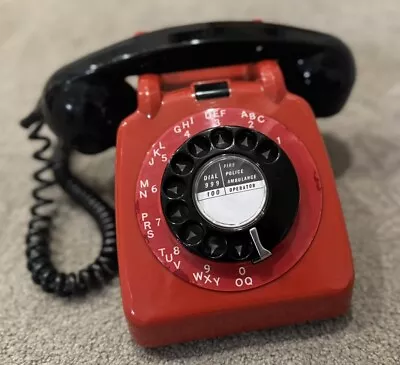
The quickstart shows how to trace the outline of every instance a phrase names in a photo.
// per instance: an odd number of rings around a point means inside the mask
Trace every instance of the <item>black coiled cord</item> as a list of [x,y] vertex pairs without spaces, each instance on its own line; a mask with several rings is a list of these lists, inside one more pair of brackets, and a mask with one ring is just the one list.
[[[29,139],[44,142],[43,146],[32,155],[34,159],[43,162],[44,166],[34,173],[33,177],[39,184],[33,191],[32,195],[35,201],[30,210],[32,216],[26,237],[26,248],[27,266],[35,283],[41,286],[43,290],[61,296],[73,296],[85,294],[92,289],[98,288],[118,275],[118,268],[116,244],[115,211],[100,197],[71,173],[69,166],[71,151],[58,143],[56,147],[52,158],[48,158],[43,155],[52,146],[49,138],[40,133],[44,123],[41,112],[34,112],[22,121],[21,125],[25,128],[35,126],[29,135]],[[87,211],[94,219],[101,232],[102,242],[100,253],[93,263],[82,269],[77,273],[64,273],[57,270],[51,260],[50,246],[52,222],[53,218],[52,214],[43,212],[44,207],[54,204],[54,200],[44,197],[41,192],[57,184],[76,202]],[[46,178],[45,173],[53,172],[53,178]]]

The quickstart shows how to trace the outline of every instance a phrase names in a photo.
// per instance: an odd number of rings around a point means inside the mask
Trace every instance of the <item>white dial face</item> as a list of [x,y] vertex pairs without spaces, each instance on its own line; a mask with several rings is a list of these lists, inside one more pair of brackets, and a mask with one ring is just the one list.
[[268,193],[268,189],[264,175],[259,167],[250,160],[243,156],[231,154],[217,156],[213,158],[201,167],[195,177],[193,185],[193,196],[196,208],[203,217],[215,226],[228,229],[242,229],[250,225],[257,220],[263,213],[267,201]]

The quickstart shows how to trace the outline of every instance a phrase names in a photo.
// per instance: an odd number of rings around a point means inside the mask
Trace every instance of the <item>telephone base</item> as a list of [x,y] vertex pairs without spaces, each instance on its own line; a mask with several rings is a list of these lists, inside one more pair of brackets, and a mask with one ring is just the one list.
[[[203,73],[188,73],[166,76],[144,75],[139,80],[139,110],[124,120],[119,129],[117,144],[116,181],[117,244],[123,307],[132,336],[143,347],[157,347],[178,343],[331,318],[344,314],[350,307],[354,277],[352,257],[344,219],[328,155],[312,111],[304,99],[288,92],[285,88],[280,70],[274,62],[262,62],[254,67],[239,66],[222,69],[231,93],[229,97],[198,101],[194,96],[192,85],[166,91],[160,96],[162,83],[182,82],[194,75],[206,79]],[[259,263],[243,262],[219,262],[193,254],[182,245],[170,231],[160,203],[161,180],[167,162],[187,139],[208,128],[232,125],[243,127],[250,124],[278,143],[291,159],[298,176],[300,189],[299,211],[295,222],[284,240],[272,249],[272,255]],[[258,70],[257,80],[236,80],[249,70]],[[182,159],[182,171],[186,162]]]

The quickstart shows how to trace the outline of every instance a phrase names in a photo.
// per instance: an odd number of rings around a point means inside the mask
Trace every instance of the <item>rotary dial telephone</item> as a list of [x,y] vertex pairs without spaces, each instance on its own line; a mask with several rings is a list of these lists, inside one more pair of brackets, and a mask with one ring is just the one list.
[[[30,139],[44,141],[44,146],[33,155],[45,165],[33,175],[39,184],[33,194],[35,200],[26,240],[28,265],[33,281],[46,291],[62,296],[82,295],[119,275],[123,308],[132,336],[142,346],[150,347],[337,316],[349,309],[354,278],[350,246],[331,167],[315,118],[332,116],[341,110],[348,98],[355,79],[355,66],[351,52],[340,40],[329,35],[293,27],[256,22],[218,22],[180,26],[140,34],[80,59],[60,69],[48,80],[35,110],[20,123],[24,128],[31,128]],[[98,259],[77,273],[61,273],[52,265],[49,248],[52,215],[44,210],[54,202],[44,196],[43,190],[54,184],[58,185],[97,221],[102,237],[102,246]],[[115,210],[69,170],[71,153],[96,154],[116,146]],[[52,144],[40,131],[45,123],[58,138],[51,159],[43,155]],[[131,75],[139,75],[136,91],[124,80]],[[44,177],[49,170],[54,178]]]

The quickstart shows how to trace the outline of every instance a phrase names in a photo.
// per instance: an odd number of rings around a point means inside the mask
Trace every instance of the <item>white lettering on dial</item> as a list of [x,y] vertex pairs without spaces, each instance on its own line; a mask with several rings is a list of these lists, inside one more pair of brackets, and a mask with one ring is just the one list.
[[253,284],[252,278],[249,276],[243,277],[244,276],[246,275],[246,270],[244,267],[240,267],[239,270],[239,274],[241,277],[236,278],[235,283],[235,284],[237,287],[241,287],[244,285],[248,286],[252,286]]
[[160,224],[161,218],[157,218],[155,219],[156,223],[150,221],[148,213],[143,212],[141,215],[141,219],[143,226],[143,227],[146,232],[147,238],[150,239],[154,238],[155,234],[155,233],[152,227],[156,225],[157,226],[161,225]]
[[167,253],[166,248],[159,248],[158,250],[167,263],[173,263],[174,267],[178,270],[179,269],[181,265],[181,261],[179,260],[177,260],[177,256],[181,255],[180,254],[180,250],[178,246],[174,246],[172,250],[172,252],[168,252]]
[[148,179],[144,180],[140,180],[139,184],[140,184],[139,198],[147,198],[148,196],[148,191],[150,191],[152,193],[157,193],[158,189],[157,185],[151,185],[151,187]]
[[204,271],[194,272],[192,273],[193,277],[196,282],[201,282],[205,284],[210,283],[210,284],[214,284],[219,287],[220,277],[212,276],[214,275],[210,274],[211,269],[210,265],[206,264],[205,266],[204,264]]
[[152,156],[149,161],[149,165],[152,166],[153,166],[157,158],[161,159],[162,162],[166,162],[168,161],[167,154],[161,152],[166,148],[161,141],[157,143],[159,144],[154,145],[151,153]]
[[205,119],[213,121],[216,125],[220,125],[221,118],[226,114],[226,109],[209,109],[204,112]]
[[165,257],[166,262],[169,263],[173,262],[173,255],[172,253],[170,254],[166,254]]
[[205,283],[203,284],[211,283],[215,283],[216,286],[219,286],[220,278],[221,277],[214,277],[210,274],[206,274],[203,272],[195,272],[197,273],[192,273],[195,280],[197,282],[199,281]]
[[141,218],[143,225],[144,229],[146,232],[147,238],[150,239],[154,238],[154,232],[152,228],[150,220],[148,220],[148,213],[145,213],[145,212],[141,214]]
[[190,126],[194,124],[193,118],[192,117],[188,120],[184,121],[176,125],[175,125],[173,129],[176,134],[179,134],[184,133],[184,136],[188,138],[191,136],[190,133]]
[[259,115],[253,112],[247,113],[249,112],[243,111],[242,110],[241,117],[243,119],[247,119],[249,128],[254,128],[254,123],[257,123],[262,124],[265,122],[265,118],[263,115]]

